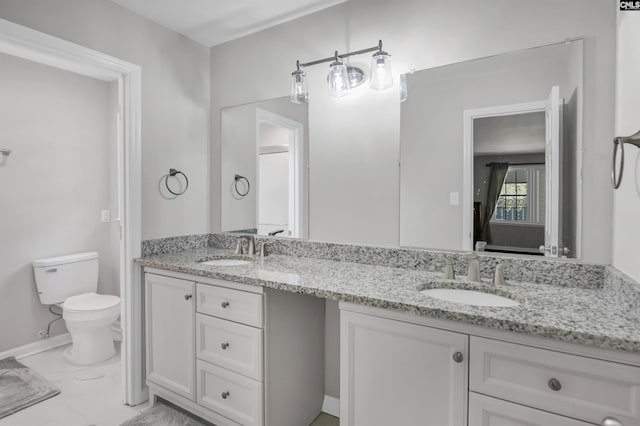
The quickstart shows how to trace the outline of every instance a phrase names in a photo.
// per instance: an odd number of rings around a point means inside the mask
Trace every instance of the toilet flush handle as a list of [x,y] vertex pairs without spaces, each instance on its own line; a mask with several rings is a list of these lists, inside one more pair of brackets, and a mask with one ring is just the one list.
[[58,271],[58,269],[56,268],[52,268],[45,271],[48,273],[53,273]]

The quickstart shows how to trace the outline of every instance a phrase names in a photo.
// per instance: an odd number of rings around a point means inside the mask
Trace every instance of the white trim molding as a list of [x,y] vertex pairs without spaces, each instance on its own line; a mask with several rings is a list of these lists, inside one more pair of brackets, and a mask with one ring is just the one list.
[[340,399],[325,394],[322,406],[322,412],[331,415],[335,417],[340,417]]
[[13,356],[17,359],[21,359],[63,346],[71,343],[71,337],[69,333],[63,333],[65,334],[58,335],[31,343],[5,351],[0,353],[0,359],[2,359]]
[[147,389],[144,382],[143,352],[141,268],[132,261],[141,255],[141,70],[139,66],[114,57],[8,21],[0,18],[0,52],[108,82],[118,82],[120,107],[118,141],[122,154],[119,159],[118,169],[119,181],[119,216],[121,220],[120,265],[120,284],[122,335],[123,340],[121,350],[122,366],[123,401],[130,405],[137,405],[147,399]]

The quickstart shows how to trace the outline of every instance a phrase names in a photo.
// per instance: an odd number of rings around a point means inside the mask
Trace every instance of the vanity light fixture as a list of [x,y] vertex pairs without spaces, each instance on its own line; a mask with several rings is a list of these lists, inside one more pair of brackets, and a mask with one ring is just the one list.
[[308,102],[308,91],[307,87],[306,74],[300,68],[300,62],[297,60],[296,65],[297,69],[292,73],[291,98],[291,102],[300,104]]
[[341,59],[370,52],[375,52],[372,58],[372,66],[370,80],[370,87],[377,90],[383,90],[393,86],[393,79],[391,69],[390,55],[382,50],[382,39],[377,46],[352,52],[341,54],[335,51],[333,56],[326,58],[305,63],[296,62],[296,69],[292,74],[291,94],[290,98],[292,103],[307,103],[309,97],[306,76],[302,68],[324,63],[331,62],[330,69],[327,79],[329,94],[334,97],[340,97],[348,94],[351,89],[364,83],[366,79],[364,71],[360,68],[345,65]]

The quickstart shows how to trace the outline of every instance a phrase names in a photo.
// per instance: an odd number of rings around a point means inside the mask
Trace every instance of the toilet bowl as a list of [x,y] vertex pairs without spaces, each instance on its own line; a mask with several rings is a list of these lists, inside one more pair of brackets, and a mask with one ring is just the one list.
[[120,316],[120,297],[109,295],[99,295],[95,293],[87,293],[67,298],[62,305],[64,321],[72,339],[73,345],[64,351],[63,355],[69,362],[80,365],[89,365],[104,361],[114,356],[116,352],[113,340],[111,327],[114,321]]
[[36,260],[32,261],[40,303],[47,305],[56,305],[63,309],[62,315],[72,340],[72,346],[64,351],[64,358],[73,364],[88,365],[105,361],[116,354],[112,335],[111,326],[120,314],[120,298],[113,295],[101,295],[96,293],[98,284],[98,252],[87,252]]

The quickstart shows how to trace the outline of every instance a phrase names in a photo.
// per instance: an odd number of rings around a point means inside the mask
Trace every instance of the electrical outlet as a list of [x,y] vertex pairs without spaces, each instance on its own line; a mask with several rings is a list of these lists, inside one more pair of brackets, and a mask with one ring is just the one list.
[[102,210],[101,213],[101,219],[102,223],[109,223],[111,220],[110,215],[110,211],[108,210]]
[[450,192],[449,204],[452,206],[458,206],[459,204],[459,192]]

